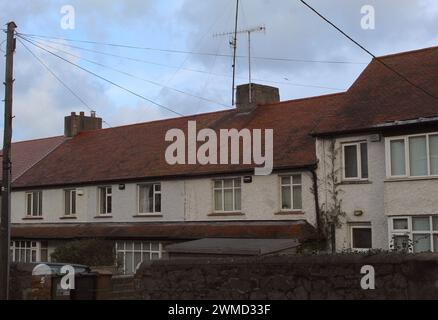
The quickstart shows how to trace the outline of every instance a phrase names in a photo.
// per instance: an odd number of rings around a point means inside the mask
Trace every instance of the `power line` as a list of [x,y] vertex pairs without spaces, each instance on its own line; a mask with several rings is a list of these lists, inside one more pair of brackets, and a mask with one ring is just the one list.
[[390,66],[371,52],[358,42],[355,40],[341,29],[311,6],[303,0],[299,0],[312,11],[338,31],[344,36],[365,52],[372,57],[378,62],[404,80],[412,86],[416,88],[432,98],[438,101],[438,97],[434,96],[433,94],[429,92],[425,89],[414,83],[402,74]]
[[[92,44],[102,45],[107,46],[141,50],[154,51],[178,54],[187,54],[196,55],[213,56],[224,57],[228,58],[233,57],[233,55],[227,54],[222,54],[203,52],[189,51],[170,49],[157,48],[128,45],[102,42],[94,41],[80,40],[68,38],[46,36],[42,35],[22,33],[16,33],[19,35],[44,39],[60,40],[65,41]],[[347,61],[327,60],[315,60],[307,59],[272,57],[268,57],[256,56],[251,59],[274,61],[292,62],[309,63],[315,63],[338,64],[351,64],[364,65],[368,63],[364,62]],[[244,58],[247,59],[247,56],[238,55],[235,57],[240,59]]]
[[[47,64],[43,61],[25,44],[18,37],[18,40],[21,44],[38,62],[65,88],[79,101],[88,109],[93,112],[94,110],[75,92],[61,79],[53,72]],[[102,121],[110,127],[112,126],[109,124],[104,120]]]
[[[176,88],[170,87],[154,81],[147,79],[141,77],[112,67],[92,60],[79,56],[58,48],[53,47],[49,45],[45,45],[46,47],[62,52],[75,58],[83,60],[101,67],[106,68],[124,75],[150,83],[154,85],[180,93],[205,101],[214,103],[219,104],[225,107],[231,107],[227,105],[217,101],[199,96],[195,94],[184,91]],[[37,43],[41,44],[41,42],[28,40],[32,43]]]
[[47,52],[52,55],[88,73],[104,81],[137,97],[144,100],[149,102],[157,106],[170,112],[180,116],[184,116],[183,114],[171,109],[171,108],[167,107],[133,91],[116,83],[85,68],[75,63],[56,54],[51,51],[44,48],[37,44],[35,44],[23,37],[19,36],[17,37],[19,37],[23,40],[28,42],[42,50]]
[[[199,73],[212,75],[221,77],[225,77],[230,78],[230,75],[221,74],[210,72],[203,70],[194,69],[190,68],[182,68],[165,64],[153,62],[147,60],[134,58],[121,55],[118,55],[101,51],[85,48],[82,47],[49,40],[42,40],[44,41],[65,47],[72,48],[85,51],[107,56],[116,58],[123,59],[135,62],[142,63],[159,66],[167,68],[184,70],[186,71]],[[254,81],[268,82],[268,83],[288,85],[290,86],[305,87],[322,89],[335,90],[335,91],[342,90],[346,90],[345,88],[341,88],[325,86],[304,84],[297,83],[293,82],[289,82],[270,80],[257,78],[253,78]],[[49,46],[45,43],[40,42],[37,40],[31,40],[42,45]],[[238,79],[247,79],[242,77],[235,77]]]

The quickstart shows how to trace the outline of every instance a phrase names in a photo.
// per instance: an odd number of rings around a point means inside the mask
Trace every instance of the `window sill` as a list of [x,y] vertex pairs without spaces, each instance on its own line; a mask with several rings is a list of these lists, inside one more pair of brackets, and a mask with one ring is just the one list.
[[214,212],[210,214],[207,215],[210,217],[224,217],[241,216],[245,216],[245,213],[239,212]]
[[137,218],[161,218],[164,216],[161,214],[137,214],[139,215],[135,215],[132,217]]
[[305,212],[301,211],[281,211],[276,213],[273,215],[279,216],[296,215],[305,215]]
[[110,219],[114,217],[111,215],[99,215],[94,217],[96,219]]
[[64,216],[60,217],[60,220],[75,220],[78,218],[75,216]]
[[337,185],[359,185],[368,184],[372,184],[372,182],[368,180],[343,180]]
[[384,182],[395,182],[412,181],[417,181],[434,180],[438,180],[438,176],[426,176],[422,177],[390,177],[384,180]]
[[21,220],[44,220],[44,218],[42,217],[25,217]]

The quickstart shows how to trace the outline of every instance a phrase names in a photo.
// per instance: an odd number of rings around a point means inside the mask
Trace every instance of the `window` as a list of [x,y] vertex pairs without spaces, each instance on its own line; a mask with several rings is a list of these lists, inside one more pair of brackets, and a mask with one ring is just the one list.
[[234,179],[230,179],[214,180],[214,208],[216,212],[235,212],[241,210],[241,178]]
[[26,195],[26,213],[28,217],[41,217],[42,215],[42,191],[37,191],[33,192],[27,192]]
[[297,174],[299,175],[294,175],[285,177],[281,177],[281,210],[300,210],[303,208],[302,203],[302,178],[301,174]]
[[11,254],[11,258],[13,262],[29,263],[36,262],[47,262],[48,256],[47,242],[43,241],[29,241],[11,241],[11,248],[10,246]]
[[117,261],[125,275],[134,274],[142,262],[146,261],[157,260],[162,259],[163,253],[162,244],[158,242],[125,241],[116,241],[116,247]]
[[360,142],[358,143],[351,143],[343,145],[343,171],[345,180],[363,180],[368,179],[368,150],[366,142]]
[[370,226],[351,226],[351,246],[353,250],[367,250],[372,248],[372,230]]
[[438,216],[409,216],[411,217],[392,218],[390,223],[391,239],[391,247],[395,250],[407,250],[415,253],[422,252],[438,252]]
[[434,133],[435,134],[427,134],[393,138],[389,138],[387,141],[387,154],[389,166],[387,170],[389,177],[413,177],[434,176],[438,176],[438,134]]
[[69,216],[77,214],[76,213],[76,190],[64,190],[64,212],[65,216]]
[[110,187],[101,187],[100,189],[99,187],[100,197],[100,214],[104,215],[108,215],[112,213],[112,188]]
[[139,185],[139,214],[157,213],[161,213],[161,184],[145,184],[143,185]]

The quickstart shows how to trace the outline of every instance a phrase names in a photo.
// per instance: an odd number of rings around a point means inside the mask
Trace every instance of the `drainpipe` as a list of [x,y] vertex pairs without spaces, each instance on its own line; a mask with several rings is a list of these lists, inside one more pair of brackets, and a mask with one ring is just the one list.
[[318,242],[321,238],[322,232],[321,217],[320,206],[319,202],[318,181],[316,170],[318,166],[317,162],[315,164],[311,169],[312,178],[313,182],[314,199],[315,203],[316,221],[318,237]]

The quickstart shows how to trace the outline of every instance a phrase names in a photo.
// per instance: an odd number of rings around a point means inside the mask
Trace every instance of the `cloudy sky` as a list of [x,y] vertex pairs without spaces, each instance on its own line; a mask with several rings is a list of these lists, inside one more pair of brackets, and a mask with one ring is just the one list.
[[[0,2],[0,21],[2,25],[13,19],[18,26],[17,32],[52,37],[48,38],[30,38],[34,43],[51,51],[154,102],[183,114],[192,114],[231,108],[231,65],[229,37],[212,35],[233,30],[236,0],[115,0],[111,1],[97,0],[32,1],[16,0]],[[348,88],[370,61],[370,57],[334,30],[297,0],[241,0],[239,28],[244,29],[264,25],[267,32],[252,34],[253,71],[254,82],[279,86],[282,100],[339,92]],[[376,55],[381,55],[438,45],[438,1],[429,0],[307,0],[311,4]],[[89,110],[65,88],[18,42],[15,58],[14,119],[14,141],[58,135],[63,134],[63,117],[73,111]],[[115,126],[176,116],[170,112],[124,91],[59,59],[27,42],[23,41],[44,63],[111,126]],[[243,33],[238,40],[237,83],[247,83],[247,37]],[[375,7],[375,30],[366,30],[361,27],[362,9],[366,4]],[[60,11],[67,4],[74,8],[74,29],[64,29],[65,14]],[[175,50],[179,52],[129,48],[70,41],[65,39],[84,40],[154,49]],[[2,77],[4,73],[4,58],[0,63]],[[6,38],[2,33],[0,43]],[[6,50],[3,42],[0,50]]]

